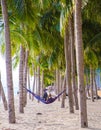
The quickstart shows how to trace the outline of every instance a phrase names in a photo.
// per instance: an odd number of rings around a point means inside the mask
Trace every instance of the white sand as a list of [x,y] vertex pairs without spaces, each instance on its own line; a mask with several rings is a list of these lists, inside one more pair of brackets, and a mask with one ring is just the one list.
[[[16,99],[15,109],[16,113],[16,123],[14,124],[9,124],[8,121],[8,111],[5,111],[3,107],[4,106],[0,104],[0,130],[101,130],[101,99],[97,101],[93,102],[92,102],[89,100],[87,101],[88,107],[87,106],[88,112],[88,121],[89,127],[87,128],[80,128],[79,125],[79,112],[77,111],[76,110],[74,114],[69,114],[68,106],[68,102],[66,98],[66,106],[65,108],[61,108],[61,102],[57,101],[53,102],[55,103],[49,104],[47,105],[40,102],[41,103],[37,103],[37,102],[35,99],[34,101],[28,100],[28,103],[24,110],[24,114],[20,114],[19,111],[19,106],[18,99]],[[41,113],[41,115],[37,115],[37,113]]]

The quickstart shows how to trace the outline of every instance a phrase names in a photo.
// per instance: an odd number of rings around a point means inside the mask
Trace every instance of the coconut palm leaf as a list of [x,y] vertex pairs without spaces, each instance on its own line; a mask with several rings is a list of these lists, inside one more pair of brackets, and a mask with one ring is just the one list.
[[20,21],[25,22],[29,22],[30,23],[31,21],[31,24],[33,20],[36,21],[37,19],[35,14],[38,13],[35,11],[37,11],[36,7],[37,9],[36,4],[33,4],[31,0],[26,1],[28,0],[15,0],[11,2],[12,8],[13,10],[14,8],[13,13],[16,14],[16,17],[19,18]]
[[94,54],[94,50],[93,52],[89,47],[87,47],[84,52],[84,56],[85,62],[86,64],[93,67],[93,68],[97,68],[98,66],[98,59],[95,53]]
[[73,12],[73,4],[71,0],[67,1],[61,0],[62,10],[61,9],[60,22],[60,28],[61,36],[63,37],[64,36],[64,32],[65,28],[68,24],[68,19],[71,15]]
[[93,46],[97,44],[98,44],[98,45],[101,49],[101,32],[97,34],[89,41],[89,43],[93,43]]

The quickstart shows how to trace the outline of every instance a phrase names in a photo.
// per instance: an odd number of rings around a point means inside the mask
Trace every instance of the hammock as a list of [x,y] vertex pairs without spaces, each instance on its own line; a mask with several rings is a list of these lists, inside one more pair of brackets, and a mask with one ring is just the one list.
[[45,104],[49,104],[52,103],[60,96],[66,91],[64,90],[55,97],[50,99],[46,101],[41,97],[38,95],[32,92],[30,91],[32,90],[30,90],[25,87],[24,87],[28,92],[32,94],[35,98]]

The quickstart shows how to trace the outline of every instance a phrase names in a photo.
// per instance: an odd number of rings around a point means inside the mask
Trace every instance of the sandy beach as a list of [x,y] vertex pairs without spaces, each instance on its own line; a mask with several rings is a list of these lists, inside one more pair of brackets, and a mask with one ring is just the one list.
[[18,97],[16,97],[15,109],[16,115],[16,123],[14,124],[9,124],[8,121],[8,111],[5,111],[3,107],[4,106],[0,104],[0,130],[101,130],[101,99],[94,101],[96,102],[92,102],[89,100],[87,100],[87,105],[88,105],[87,109],[88,113],[88,121],[89,127],[87,128],[80,128],[79,123],[79,111],[76,110],[74,114],[69,114],[68,103],[68,99],[66,99],[66,106],[65,108],[61,108],[61,101],[58,101],[58,100],[51,104],[45,105],[47,104],[40,103],[42,102],[38,103],[37,102],[36,100],[32,101],[28,99],[28,101],[27,105],[24,110],[24,114],[20,114],[19,111],[19,106]]

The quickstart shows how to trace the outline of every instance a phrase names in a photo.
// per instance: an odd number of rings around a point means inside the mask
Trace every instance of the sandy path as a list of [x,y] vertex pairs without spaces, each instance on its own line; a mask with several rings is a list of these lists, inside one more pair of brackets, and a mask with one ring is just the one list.
[[[16,124],[9,124],[8,121],[8,112],[3,110],[4,109],[2,105],[0,105],[0,130],[97,130],[101,130],[101,99],[97,101],[93,102],[92,103],[89,99],[87,102],[88,106],[88,119],[89,127],[84,129],[84,128],[81,129],[79,126],[79,112],[77,111],[76,110],[74,114],[69,114],[68,106],[68,102],[66,99],[66,106],[65,108],[61,108],[61,102],[57,101],[54,102],[54,103],[46,105],[46,104],[41,103],[37,103],[37,102],[35,99],[33,102],[30,100],[28,100],[28,103],[24,111],[26,112],[23,114],[19,114],[18,107],[18,99],[16,99],[16,105],[15,103],[16,113]],[[38,114],[39,112],[39,116]]]

